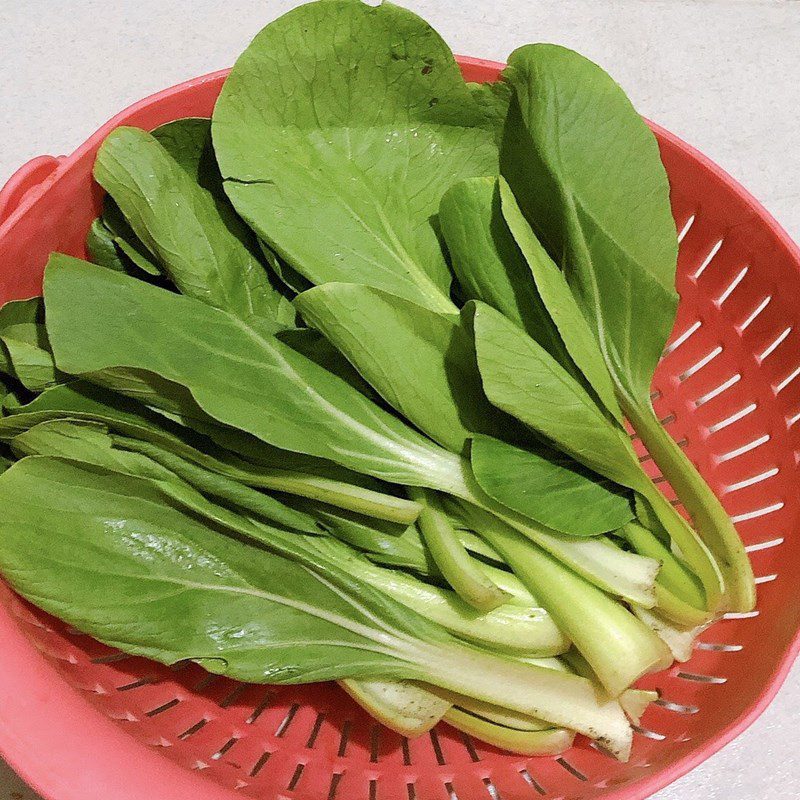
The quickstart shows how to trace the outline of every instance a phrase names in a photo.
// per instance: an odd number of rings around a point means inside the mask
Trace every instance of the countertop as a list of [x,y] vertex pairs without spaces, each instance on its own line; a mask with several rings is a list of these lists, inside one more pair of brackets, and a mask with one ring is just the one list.
[[[602,64],[625,88],[639,110],[708,154],[756,195],[796,240],[800,241],[800,2],[791,0],[406,0],[402,2],[428,19],[457,52],[502,61],[515,46],[532,41],[552,41],[572,47]],[[141,97],[183,80],[230,65],[252,37],[269,20],[299,3],[290,1],[214,0],[70,0],[67,4],[47,0],[0,0],[0,184],[25,161],[37,155],[68,153],[114,113]],[[745,734],[679,781],[656,795],[657,800],[746,800],[796,800],[800,795],[800,733],[800,669],[797,665],[771,707]],[[35,800],[35,796],[0,762],[0,800]]]

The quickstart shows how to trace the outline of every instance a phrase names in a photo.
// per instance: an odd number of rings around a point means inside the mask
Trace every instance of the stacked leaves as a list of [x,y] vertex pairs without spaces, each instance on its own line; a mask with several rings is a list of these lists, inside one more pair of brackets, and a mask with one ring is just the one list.
[[[0,426],[0,566],[7,580],[31,601],[113,646],[167,663],[188,659],[240,680],[285,683],[337,680],[378,719],[411,736],[442,719],[498,746],[525,753],[561,752],[579,731],[624,760],[630,752],[631,730],[652,695],[630,688],[641,676],[686,656],[695,635],[724,611],[753,608],[753,578],[743,547],[717,499],[655,418],[649,397],[652,375],[674,321],[676,242],[666,177],[653,136],[618,86],[597,66],[563,47],[531,44],[514,52],[499,84],[466,84],[448,47],[425,22],[400,7],[329,0],[300,7],[267,26],[241,56],[222,89],[212,120],[181,119],[152,132],[120,127],[101,145],[94,175],[109,196],[86,241],[91,263],[56,253],[46,269],[44,297],[0,308],[4,402]],[[630,444],[626,419],[640,436],[696,521],[691,527],[646,477]]]

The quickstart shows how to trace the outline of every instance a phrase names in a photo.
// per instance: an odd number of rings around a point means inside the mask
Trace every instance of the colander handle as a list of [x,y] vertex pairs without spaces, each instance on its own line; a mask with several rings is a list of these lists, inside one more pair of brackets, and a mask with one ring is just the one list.
[[8,180],[0,191],[0,225],[7,220],[30,191],[44,182],[54,171],[65,156],[42,155],[32,159],[20,167]]

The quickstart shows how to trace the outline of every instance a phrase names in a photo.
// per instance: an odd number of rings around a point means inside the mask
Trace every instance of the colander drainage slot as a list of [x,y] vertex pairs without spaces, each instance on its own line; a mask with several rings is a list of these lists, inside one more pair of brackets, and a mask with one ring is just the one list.
[[710,264],[713,259],[719,251],[723,243],[724,239],[719,239],[714,245],[696,271],[692,277],[695,280],[699,279],[700,277]]
[[209,720],[204,718],[200,720],[191,726],[177,737],[181,740],[185,740],[189,738],[199,731],[208,724]]
[[798,366],[782,380],[778,384],[773,387],[776,395],[780,393],[800,375],[800,366]]
[[669,344],[665,348],[661,357],[665,357],[673,352],[684,343],[698,330],[702,327],[702,322],[698,320],[691,325],[685,331]]
[[655,700],[655,704],[670,712],[686,715],[692,715],[697,714],[700,710],[698,706],[682,704],[659,698],[661,699]]
[[443,783],[448,796],[449,800],[459,800],[458,794],[456,792],[451,782],[447,781]]
[[253,710],[246,720],[245,719],[246,724],[253,724],[269,706],[271,701],[271,692],[267,691],[263,698]]
[[749,619],[758,617],[760,613],[758,609],[747,612],[728,612],[723,615],[723,620],[734,620]]
[[746,319],[738,326],[740,333],[743,333],[757,318],[767,307],[772,300],[772,296],[768,295],[760,302]]
[[118,692],[123,692],[130,691],[144,686],[152,684],[155,680],[153,676],[148,676],[116,688]]
[[173,698],[173,699],[145,713],[145,716],[149,717],[153,717],[165,712],[174,707],[178,705],[181,701],[177,698]]
[[729,461],[747,453],[768,442],[771,438],[769,434],[764,434],[755,439],[735,449],[723,454],[717,456],[718,463],[723,463]]
[[349,720],[345,720],[342,726],[340,742],[338,752],[338,756],[342,759],[345,755],[352,727],[352,722]]
[[727,683],[727,678],[719,676],[714,676],[702,674],[683,672],[682,671],[677,673],[677,677],[685,680],[699,683],[719,685]]
[[528,769],[524,768],[519,771],[523,779],[540,795],[545,795],[548,793],[543,786],[529,773]]
[[779,333],[756,358],[759,364],[766,360],[785,340],[790,334],[792,330],[791,325]]
[[678,376],[678,380],[682,382],[688,379],[710,363],[723,352],[723,347],[718,345],[686,370]]
[[239,737],[231,737],[224,745],[211,756],[211,760],[218,760],[233,748],[235,744],[239,741]]
[[299,708],[299,704],[295,703],[290,708],[286,716],[275,731],[275,736],[278,738],[282,738],[286,731],[292,722]]
[[735,644],[697,642],[695,645],[695,649],[704,651],[721,652],[739,652],[743,650],[743,645]]
[[207,673],[201,677],[199,681],[193,686],[193,691],[200,692],[208,688],[220,678],[220,676]]
[[472,761],[478,763],[481,759],[476,749],[472,738],[467,734],[463,732],[459,732],[461,736],[464,746]]
[[714,399],[738,383],[741,379],[741,374],[736,373],[721,384],[695,400],[694,403],[695,407],[699,407]]
[[692,214],[688,219],[678,234],[678,243],[682,242],[685,237],[688,233],[692,227],[696,219],[696,214]]
[[95,664],[108,664],[117,663],[132,658],[129,654],[123,653],[114,653],[94,658],[90,660],[90,663]]
[[726,487],[726,492],[729,493],[753,486],[779,474],[779,468],[775,467],[751,477],[731,484]]
[[410,752],[409,742],[407,738],[403,736],[401,744],[403,761],[404,766],[409,766],[412,764]]
[[502,800],[502,796],[500,794],[498,790],[490,778],[484,776],[483,782],[486,787],[488,793],[492,800]]
[[416,800],[416,790],[414,782],[409,782],[406,784],[407,794],[408,800]]
[[753,402],[726,418],[718,422],[711,425],[707,429],[709,434],[713,434],[742,419],[757,409],[757,404]]
[[580,771],[563,757],[557,757],[555,760],[560,766],[574,777],[581,781],[585,782],[588,781],[587,776]]
[[762,517],[769,514],[782,509],[785,504],[781,501],[751,511],[736,515],[731,518],[734,523],[742,522]]
[[745,546],[745,551],[749,553],[770,549],[780,545],[785,541],[783,537],[773,539]]
[[370,763],[377,763],[378,759],[380,743],[381,725],[373,725],[370,732]]
[[252,768],[249,773],[250,777],[256,777],[266,764],[271,756],[271,751],[265,751],[259,758],[256,762]]
[[309,737],[306,743],[306,748],[311,749],[313,748],[320,731],[323,723],[326,717],[326,713],[320,712],[317,716],[316,720],[309,735]]
[[327,800],[335,800],[336,795],[343,773],[339,772],[334,772],[331,777],[331,779]]
[[654,741],[663,741],[667,738],[664,734],[648,729],[635,725],[632,726],[634,731],[638,734]]
[[716,302],[717,307],[721,307],[727,300],[748,273],[749,267],[745,265],[737,274],[726,288],[720,295]]
[[776,580],[778,575],[774,573],[764,576],[756,577],[754,581],[756,585],[760,585],[772,582]]
[[441,766],[447,765],[446,763],[437,734],[435,729],[431,729],[429,733],[432,745],[437,762]]
[[221,708],[227,708],[234,704],[242,695],[247,690],[248,686],[245,684],[240,684],[234,688],[231,692],[222,699],[219,704]]
[[302,763],[298,763],[294,772],[291,778],[287,787],[287,791],[292,791],[295,789],[301,778],[306,765]]

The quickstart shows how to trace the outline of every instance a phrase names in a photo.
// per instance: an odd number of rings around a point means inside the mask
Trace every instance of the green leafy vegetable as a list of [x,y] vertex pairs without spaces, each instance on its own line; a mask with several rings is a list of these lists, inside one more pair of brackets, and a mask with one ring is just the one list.
[[[74,259],[54,257],[47,271],[45,293],[48,304],[48,326],[58,365],[66,371],[81,374],[119,366],[149,371],[189,389],[199,405],[213,417],[259,437],[277,447],[328,459],[397,483],[419,483],[421,474],[444,485],[460,480],[458,458],[432,444],[374,404],[342,380],[272,337],[261,335],[231,315],[186,297],[181,297]],[[152,348],[150,339],[165,319],[177,321],[169,327],[170,347],[161,351]],[[91,319],[85,319],[80,336],[76,337],[75,316],[89,300],[95,309]],[[89,298],[102,294],[107,300],[99,310]],[[215,370],[207,370],[202,354],[215,360]]]
[[[171,508],[148,482],[128,476],[106,475],[58,459],[25,459],[4,473],[0,493],[10,513],[3,516],[2,556],[4,574],[21,590],[52,611],[115,646],[168,663],[191,657],[211,670],[244,680],[280,683],[347,676],[352,663],[360,675],[393,676],[404,671],[401,652],[409,643],[408,614],[396,612],[382,594],[340,576],[337,584],[327,582],[323,563],[319,573],[302,564],[224,536]],[[420,631],[426,630],[434,641],[443,639],[432,626],[420,622]],[[92,560],[75,557],[88,548],[97,555]],[[371,614],[377,614],[383,619],[377,625]],[[9,502],[17,491],[19,502]]]
[[113,431],[138,440],[139,446],[154,445],[160,453],[156,460],[174,456],[210,471],[248,486],[296,495],[381,518],[408,524],[416,519],[420,509],[416,503],[381,491],[381,483],[365,481],[362,477],[320,462],[296,459],[284,451],[273,451],[265,445],[255,448],[260,463],[250,463],[216,446],[211,440],[168,422],[139,404],[76,380],[70,385],[54,387],[0,422],[0,439],[8,439],[46,421],[63,419],[99,422]]
[[453,707],[445,713],[444,718],[450,725],[467,734],[491,743],[502,749],[528,756],[540,756],[557,755],[570,748],[574,739],[574,734],[564,729],[524,730],[504,726],[459,707]]
[[500,313],[487,305],[479,302],[475,304],[474,323],[477,357],[484,388],[492,403],[546,436],[578,461],[624,486],[636,489],[642,482],[642,474],[627,434],[607,418],[594,400],[545,349]]
[[450,707],[450,703],[417,684],[408,682],[370,681],[358,681],[344,680],[339,683],[349,694],[377,720],[404,736],[415,737],[427,732],[437,724]]
[[487,519],[481,533],[501,553],[520,579],[534,595],[539,596],[561,629],[567,633],[587,660],[610,695],[616,697],[647,672],[665,668],[670,662],[666,648],[654,634],[625,608],[559,565],[556,561],[540,550],[525,545],[525,540],[516,532],[501,524],[493,523]]
[[[291,350],[275,338],[262,336],[230,315],[200,303],[75,259],[57,256],[47,269],[45,291],[48,304],[48,327],[59,367],[70,373],[93,373],[116,366],[148,371],[188,388],[199,405],[214,418],[253,434],[278,447],[332,460],[345,466],[396,483],[424,486],[481,503],[481,499],[469,485],[468,465],[453,454],[443,450],[370,401],[344,381]],[[494,509],[583,574],[618,593],[631,592],[620,584],[628,577],[617,567],[609,569],[605,550],[599,560],[591,543],[563,539],[499,509]],[[169,350],[154,351],[148,339],[164,319],[177,320]],[[197,354],[204,351],[215,358],[216,370],[208,371]],[[92,296],[107,298],[99,311]],[[270,387],[268,392],[252,392],[248,387]],[[89,320],[84,312],[90,305],[94,311]],[[149,332],[147,338],[137,338],[136,332]]]
[[523,328],[577,378],[580,374],[574,367],[560,334],[538,294],[536,285],[530,278],[530,269],[503,216],[501,206],[500,181],[495,177],[478,177],[464,180],[452,186],[442,198],[439,213],[440,224],[451,256],[453,269],[467,298],[480,300],[492,306]]
[[541,451],[519,448],[486,436],[477,436],[472,439],[470,461],[476,481],[487,494],[504,505],[524,515],[540,521],[558,531],[574,534],[595,534],[615,530],[632,519],[632,509],[628,499],[620,488],[585,469],[571,459],[561,456],[550,448],[542,446]]
[[40,297],[28,300],[12,301],[0,307],[0,370],[16,378],[30,391],[41,391],[59,381],[59,376],[54,364],[44,325],[44,308]]
[[568,354],[566,358],[554,351],[550,351],[568,371],[574,364],[603,407],[618,421],[622,421],[621,411],[615,397],[613,384],[604,364],[600,350],[587,324],[573,298],[564,275],[546,252],[524,217],[507,183],[501,179],[499,185],[503,217],[523,255],[533,277],[538,293],[549,313]]
[[116,471],[129,475],[157,481],[163,491],[194,511],[203,511],[208,505],[187,487],[192,487],[205,498],[214,498],[233,506],[238,512],[292,529],[315,534],[320,533],[320,527],[310,515],[286,506],[276,499],[201,468],[159,449],[131,439],[114,440],[103,427],[96,424],[77,424],[60,419],[41,423],[11,439],[11,447],[19,455],[57,456]]
[[[113,242],[123,257],[123,263],[126,268],[120,271],[128,272],[138,277],[142,275],[149,276],[149,280],[159,280],[163,278],[163,269],[154,255],[139,238],[113,198],[107,196],[104,206],[101,221],[111,235]],[[87,238],[87,249],[90,242]]]
[[288,502],[292,505],[308,512],[321,522],[330,534],[360,551],[373,562],[382,565],[393,566],[424,574],[430,574],[432,561],[430,555],[425,549],[417,529],[413,525],[399,531],[397,525],[323,505],[311,504],[307,501],[298,501],[292,498]]
[[[581,56],[554,45],[522,46],[497,84],[466,84],[448,47],[422,19],[396,5],[327,0],[298,7],[264,29],[236,62],[210,118],[177,119],[152,131],[117,127],[100,146],[93,172],[108,194],[85,239],[93,264],[54,254],[45,272],[45,298],[7,303],[0,312],[0,569],[12,589],[90,636],[168,665],[185,659],[239,680],[274,683],[336,680],[375,718],[405,736],[421,735],[442,719],[468,735],[524,756],[559,754],[581,732],[624,761],[643,711],[658,695],[630,687],[640,676],[690,658],[696,637],[723,611],[752,609],[756,591],[747,555],[720,503],[653,413],[649,386],[675,316],[677,242],[666,175],[654,136],[610,76]],[[646,474],[630,443],[631,424],[694,519],[695,531]]]
[[222,217],[212,196],[197,184],[153,136],[138,129],[121,127],[112,132],[100,148],[94,170],[95,177],[112,195],[130,223],[135,233],[160,260],[171,278],[183,293],[246,317],[260,315],[274,318],[283,299],[271,286],[263,266],[229,228],[230,222]]
[[698,536],[669,503],[642,470],[626,432],[607,417],[590,396],[548,353],[510,321],[488,306],[478,303],[474,319],[478,362],[487,396],[496,405],[553,440],[559,447],[590,468],[644,496],[703,583],[708,611],[715,611],[722,593],[721,576],[716,562]]
[[128,259],[118,247],[113,234],[101,219],[97,218],[93,222],[87,234],[86,247],[89,258],[93,263],[122,272],[128,272],[130,268]]
[[[469,440],[482,432],[506,439],[532,438],[515,421],[492,406],[485,395],[478,370],[471,326],[463,319],[440,314],[396,296],[364,285],[329,283],[304,292],[294,301],[304,318],[320,330],[342,352],[390,405],[438,443],[458,454],[466,452]],[[477,481],[488,494],[505,505],[559,531],[572,534],[590,534],[611,530],[632,518],[629,502],[615,488],[603,484],[584,470],[572,470],[561,455],[537,443],[535,452],[508,447],[496,437],[493,447],[479,450]],[[529,475],[531,484],[543,483],[551,491],[555,482],[562,481],[572,495],[565,509],[563,495],[527,492],[519,483],[506,481],[502,498],[492,491],[496,483],[489,474],[496,464],[512,460]],[[594,518],[584,518],[583,506],[592,505]]]
[[415,14],[388,3],[375,7],[345,0],[301,5],[263,30],[237,61],[221,92],[212,120],[213,143],[228,194],[239,213],[286,262],[314,284],[336,281],[366,283],[447,313],[456,310],[449,298],[450,276],[433,221],[445,189],[463,177],[496,173],[498,160],[493,118],[466,85],[452,54],[440,37]]
[[650,383],[673,324],[678,299],[674,286],[678,242],[669,204],[669,185],[653,134],[616,83],[595,64],[570,50],[552,45],[528,45],[512,53],[505,76],[515,89],[504,133],[501,164],[522,209],[551,255],[559,261],[579,308],[592,329],[614,384],[619,404],[693,518],[701,536],[713,554],[725,581],[725,596],[713,589],[707,573],[704,583],[712,611],[724,604],[745,612],[755,606],[755,591],[751,566],[736,531],[716,497],[656,419],[650,400]]
[[[162,495],[148,482],[126,476],[101,474],[53,458],[24,459],[2,474],[0,498],[9,511],[0,522],[0,564],[12,585],[50,611],[114,646],[168,663],[191,658],[212,671],[247,681],[290,683],[350,677],[423,680],[585,732],[625,757],[630,747],[630,730],[618,704],[596,701],[590,681],[507,660],[456,643],[442,630],[335,566],[298,536],[271,531],[283,553],[293,552],[293,559],[221,534],[166,506]],[[93,552],[92,560],[74,558],[76,553]],[[463,669],[453,670],[453,659],[460,659]]]
[[508,603],[488,611],[480,611],[469,605],[455,593],[397,570],[390,570],[370,563],[338,542],[321,540],[314,545],[342,570],[357,575],[362,580],[384,592],[400,603],[443,627],[459,638],[508,654],[534,656],[552,656],[565,652],[571,643],[554,623],[548,612],[529,594],[526,602]]
[[306,291],[295,300],[295,305],[307,322],[320,330],[391,406],[440,444],[455,453],[465,453],[468,441],[474,433],[487,433],[499,436],[506,432],[513,433],[516,423],[491,405],[483,392],[470,331],[456,315],[443,315],[398,296],[364,285],[337,283],[328,283]]

